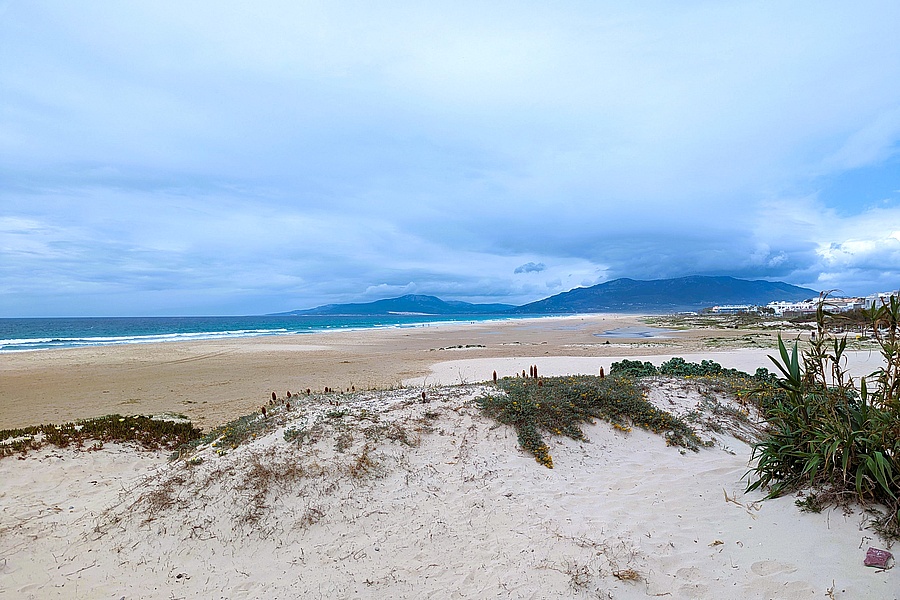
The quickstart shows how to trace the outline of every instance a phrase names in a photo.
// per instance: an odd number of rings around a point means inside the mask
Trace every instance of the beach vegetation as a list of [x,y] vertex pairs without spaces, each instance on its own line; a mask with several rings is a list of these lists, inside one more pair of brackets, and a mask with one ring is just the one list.
[[612,363],[609,374],[612,376],[621,376],[635,378],[658,375],[658,370],[655,365],[648,361],[643,362],[634,360],[624,359],[620,361]]
[[288,427],[284,429],[283,437],[286,442],[290,442],[297,441],[298,443],[302,441],[309,433],[307,429],[300,427]]
[[[757,368],[753,375],[736,369],[722,367],[719,363],[711,360],[703,360],[699,363],[688,362],[681,357],[674,357],[657,367],[648,361],[642,362],[625,359],[611,364],[610,375],[643,378],[660,376],[703,380],[709,387],[709,392],[719,392],[731,395],[745,408],[743,414],[729,415],[745,422],[749,417],[750,406],[771,407],[784,396],[784,390],[780,387],[777,375],[764,367]],[[710,402],[704,408],[708,409],[718,403],[709,398]],[[717,416],[721,411],[721,405],[718,409],[708,411]]]
[[625,359],[617,362],[613,362],[610,368],[610,375],[622,375],[632,377],[643,377],[660,375],[664,376],[687,377],[754,378],[762,382],[777,383],[777,377],[765,368],[759,368],[753,376],[736,369],[725,368],[715,361],[709,360],[703,360],[699,363],[688,362],[683,357],[673,357],[657,367],[648,361],[643,362]]
[[795,500],[795,504],[802,512],[821,513],[826,506],[826,502],[815,492],[811,492]]
[[[179,450],[182,455],[189,453],[201,446],[210,445],[219,450],[227,450],[236,448],[245,441],[259,435],[276,426],[276,421],[270,422],[260,417],[260,413],[252,413],[215,428],[209,432],[183,445]],[[286,430],[285,437],[288,435]]]
[[115,414],[61,424],[45,424],[16,429],[0,430],[0,458],[41,448],[48,443],[61,448],[70,447],[83,448],[86,442],[94,442],[88,449],[98,449],[108,442],[122,442],[133,443],[147,449],[174,449],[200,437],[202,431],[184,418],[156,418],[148,416],[124,416]]
[[857,502],[877,512],[872,523],[879,532],[889,537],[900,537],[900,297],[893,296],[867,311],[868,327],[879,347],[884,362],[875,372],[856,381],[846,370],[847,336],[834,333],[832,326],[836,319],[827,309],[827,294],[822,294],[816,314],[816,330],[800,352],[796,340],[791,346],[778,337],[778,356],[771,358],[780,372],[778,383],[783,392],[775,401],[760,406],[768,425],[766,437],[754,446],[753,457],[755,464],[748,473],[748,490],[768,490],[767,499],[802,490],[812,490],[814,500],[804,500],[802,508],[811,509],[829,505]]
[[643,392],[631,377],[613,376],[602,378],[595,376],[544,377],[538,380],[526,378],[504,378],[497,381],[498,393],[486,395],[477,399],[477,404],[484,413],[500,422],[515,428],[520,446],[535,457],[536,462],[553,469],[553,461],[543,435],[563,435],[576,440],[585,440],[581,425],[599,419],[609,422],[617,430],[627,433],[634,427],[639,427],[665,436],[668,444],[696,451],[702,442],[688,423],[666,411],[657,408],[647,400]]
[[354,479],[361,479],[377,473],[379,469],[379,465],[373,454],[373,447],[367,442],[363,447],[352,459],[346,466],[346,471],[348,475]]
[[338,452],[343,453],[353,445],[353,435],[349,429],[344,429],[336,432],[334,449]]

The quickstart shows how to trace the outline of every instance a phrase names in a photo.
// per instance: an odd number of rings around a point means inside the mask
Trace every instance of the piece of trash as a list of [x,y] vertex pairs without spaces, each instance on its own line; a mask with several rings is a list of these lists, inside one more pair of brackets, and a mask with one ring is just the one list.
[[887,569],[889,561],[893,558],[893,554],[885,550],[869,547],[866,554],[864,565],[868,567],[873,567]]
[[720,540],[716,540],[709,544],[710,547],[712,547],[725,544],[724,543],[724,542]]

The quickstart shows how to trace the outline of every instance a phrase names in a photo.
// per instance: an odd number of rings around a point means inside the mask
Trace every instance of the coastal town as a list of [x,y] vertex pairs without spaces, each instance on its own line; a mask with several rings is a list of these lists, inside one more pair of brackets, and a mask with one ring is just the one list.
[[[717,305],[710,308],[709,312],[720,315],[754,313],[788,318],[815,314],[819,301],[818,297],[797,302],[783,301],[773,301],[763,306],[746,304],[736,305]],[[881,292],[863,297],[828,297],[827,302],[827,307],[831,312],[840,313],[846,313],[857,310],[866,310],[890,301],[890,297],[900,295],[900,290],[891,292]]]

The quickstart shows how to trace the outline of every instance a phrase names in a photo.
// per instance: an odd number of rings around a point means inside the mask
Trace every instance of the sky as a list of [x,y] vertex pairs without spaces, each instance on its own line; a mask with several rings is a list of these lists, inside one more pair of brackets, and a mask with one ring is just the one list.
[[442,2],[0,1],[0,317],[260,314],[418,293],[454,300],[519,304],[622,277],[652,279],[698,275],[731,275],[862,295],[900,288],[900,2],[831,1]]

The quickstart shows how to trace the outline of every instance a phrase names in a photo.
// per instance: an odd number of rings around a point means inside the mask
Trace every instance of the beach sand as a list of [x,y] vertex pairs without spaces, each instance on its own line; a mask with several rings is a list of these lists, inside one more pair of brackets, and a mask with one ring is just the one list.
[[[900,585],[897,570],[880,571],[862,566],[867,546],[881,546],[872,532],[861,528],[865,514],[832,510],[817,514],[799,513],[792,497],[761,502],[761,493],[743,494],[750,447],[727,433],[714,433],[715,447],[680,453],[661,437],[637,429],[625,434],[603,423],[585,426],[585,442],[558,437],[549,439],[555,467],[548,470],[518,448],[515,431],[482,417],[471,401],[489,390],[488,386],[430,387],[426,404],[412,389],[362,394],[340,400],[341,417],[333,416],[337,399],[317,398],[272,433],[220,455],[212,448],[200,449],[200,463],[168,462],[163,455],[111,445],[96,452],[46,449],[0,463],[0,597],[48,599],[107,598],[649,598],[704,599],[741,598],[896,598]],[[650,397],[666,406],[673,397],[685,410],[704,401],[701,385],[662,380],[655,383]],[[311,433],[301,442],[287,441],[284,432],[295,426]]]
[[[768,350],[748,347],[747,332],[689,331],[662,338],[603,338],[593,334],[641,324],[630,317],[575,318],[324,335],[31,354],[3,364],[4,420],[30,424],[48,420],[27,415],[69,414],[71,418],[112,412],[182,411],[205,423],[219,423],[259,408],[272,391],[313,387],[389,387],[379,392],[318,395],[274,412],[275,430],[237,448],[201,448],[194,463],[114,444],[91,452],[49,447],[0,461],[0,598],[675,598],[899,598],[900,571],[863,567],[867,547],[884,547],[859,510],[800,513],[792,496],[763,502],[761,493],[743,493],[751,447],[725,430],[703,432],[715,443],[694,453],[667,446],[662,437],[637,429],[625,434],[602,422],[584,426],[584,442],[558,436],[548,439],[555,469],[546,469],[518,447],[516,432],[481,415],[473,400],[491,391],[488,369],[512,373],[536,363],[543,375],[595,371],[617,356],[647,357],[657,363],[670,354],[707,358],[751,370],[766,365]],[[682,413],[699,408],[712,393],[702,382],[659,378],[649,384],[648,397],[663,408]],[[6,401],[16,389],[7,375],[26,385],[31,376],[39,390],[15,397],[27,405],[10,411]],[[866,370],[867,354],[855,354],[851,367]]]
[[775,348],[775,332],[700,329],[670,332],[663,337],[617,337],[616,332],[648,329],[637,316],[593,315],[480,323],[436,324],[427,326],[193,342],[113,346],[0,354],[0,429],[50,422],[57,423],[107,414],[154,414],[169,412],[184,414],[206,429],[257,409],[275,391],[302,390],[391,388],[428,375],[433,364],[457,359],[520,358],[534,359],[548,357],[606,357],[667,355],[749,348]]

